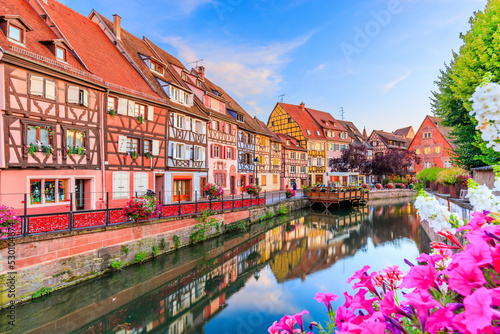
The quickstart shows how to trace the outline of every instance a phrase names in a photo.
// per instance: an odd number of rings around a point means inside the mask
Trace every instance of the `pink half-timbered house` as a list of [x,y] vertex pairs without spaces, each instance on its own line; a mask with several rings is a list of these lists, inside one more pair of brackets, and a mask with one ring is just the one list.
[[58,211],[68,211],[71,203],[74,209],[95,209],[102,205],[102,184],[100,132],[102,96],[105,88],[101,80],[89,72],[71,43],[64,39],[57,27],[51,27],[51,20],[38,14],[43,10],[35,3],[31,4],[22,0],[14,0],[0,3],[0,111],[0,202],[20,210],[25,204],[30,214]]

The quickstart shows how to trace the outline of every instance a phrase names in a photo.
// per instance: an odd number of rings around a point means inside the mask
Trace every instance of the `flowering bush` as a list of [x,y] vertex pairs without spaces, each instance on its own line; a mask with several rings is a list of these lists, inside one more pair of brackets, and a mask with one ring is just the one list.
[[395,188],[398,189],[405,189],[408,187],[403,183],[397,183],[396,185],[395,183]]
[[467,186],[468,184],[468,180],[473,178],[470,175],[466,174],[465,175],[461,174],[456,176],[456,184],[461,184]]
[[0,205],[0,239],[4,236],[9,236],[12,232],[17,233],[20,231],[21,221],[20,217],[16,215],[13,208],[4,205]]
[[366,184],[362,184],[362,188],[365,189],[370,189],[370,185]]
[[383,189],[383,187],[380,183],[376,183],[378,184],[375,184],[376,189],[381,190]]
[[[455,167],[453,168],[442,169],[437,176],[437,182],[442,184],[446,186],[454,185],[454,184],[462,182],[464,176],[468,175],[468,172],[461,168]],[[460,180],[456,179],[460,176]]]
[[469,112],[471,116],[474,116],[478,123],[476,129],[481,131],[481,138],[485,141],[488,148],[493,148],[495,152],[500,152],[500,129],[497,125],[500,120],[499,116],[500,108],[499,100],[500,98],[500,85],[497,83],[487,83],[489,84],[478,86],[471,98],[473,111]]
[[[347,282],[354,282],[353,289],[359,289],[354,296],[344,293],[345,303],[335,311],[330,304],[339,297],[330,293],[318,293],[314,299],[326,305],[329,321],[324,325],[314,322],[310,322],[309,331],[318,328],[321,334],[338,333],[374,333],[500,333],[500,273],[500,213],[493,213],[485,211],[477,211],[472,214],[473,219],[458,229],[464,232],[466,244],[462,245],[450,231],[440,231],[439,234],[445,238],[447,242],[435,242],[431,244],[434,250],[432,254],[421,254],[416,265],[406,261],[409,266],[409,272],[401,271],[396,265],[377,272],[369,272],[370,267],[366,266],[356,272]],[[305,333],[302,316],[309,313],[305,310],[293,316],[286,315],[269,328],[269,333],[280,334]],[[422,219],[438,220],[452,216],[445,213],[446,207],[440,209],[434,198],[419,196],[418,201],[419,213]],[[458,224],[451,218],[445,219],[450,227]],[[438,211],[431,211],[432,206],[437,207]]]
[[394,189],[394,184],[390,183],[389,182],[386,186],[387,189]]
[[249,195],[251,195],[258,196],[261,191],[261,187],[258,185],[257,185],[251,184],[253,185],[248,185],[245,190]]
[[210,199],[217,199],[224,194],[224,190],[219,186],[215,184],[209,183],[211,184],[207,184],[203,189],[203,191],[209,198]]
[[295,190],[287,188],[285,192],[286,198],[291,198],[295,197],[296,193]]
[[125,206],[122,210],[123,214],[125,215],[130,219],[136,222],[142,221],[158,217],[161,211],[162,207],[161,205],[155,197],[144,196],[130,200]]

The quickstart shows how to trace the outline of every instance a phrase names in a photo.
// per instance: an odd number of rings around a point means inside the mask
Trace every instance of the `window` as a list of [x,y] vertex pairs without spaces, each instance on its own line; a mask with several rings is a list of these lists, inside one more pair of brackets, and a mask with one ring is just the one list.
[[426,154],[430,154],[431,152],[431,148],[428,147],[424,149],[424,153]]
[[151,70],[161,74],[163,74],[163,65],[162,67],[159,63],[152,60],[149,61],[149,66]]
[[197,161],[205,161],[205,148],[203,147],[195,146],[194,151],[194,160]]
[[425,162],[425,168],[431,168],[431,162]]
[[296,159],[296,153],[295,152],[291,152],[290,154],[290,158],[292,159]]
[[183,129],[184,127],[184,117],[181,115],[176,114],[175,117],[174,122],[175,120],[174,125],[175,127]]
[[186,81],[187,79],[187,74],[184,72],[182,72],[181,76],[182,80]]
[[68,186],[68,179],[35,179],[30,181],[30,205],[56,203],[70,200],[69,199]]
[[263,175],[262,178],[262,186],[266,186],[267,184],[267,179],[266,175]]
[[71,85],[67,87],[67,102],[69,103],[83,105],[87,107],[89,106],[89,102],[88,94],[87,90],[82,89],[77,86],[71,86]]
[[8,37],[18,42],[23,43],[23,31],[22,29],[12,25],[9,25],[9,30]]
[[174,147],[173,157],[174,159],[183,160],[184,158],[185,148],[183,144],[175,143],[173,147]]
[[146,113],[146,107],[147,106],[136,103],[135,102],[135,107],[134,111],[135,117],[136,117],[142,116],[144,120]]
[[440,147],[436,147],[435,149],[435,153],[440,153],[441,152],[441,148]]
[[28,125],[27,130],[27,143],[28,145],[32,144],[39,145],[52,145],[52,128],[47,126],[42,126]]
[[67,61],[66,53],[66,49],[56,46],[56,56],[57,60],[63,61]]
[[151,140],[144,140],[144,154],[149,153],[151,154],[152,150],[152,144]]
[[117,99],[114,97],[109,97],[108,95],[107,109],[108,111],[112,110],[116,111],[117,109]]
[[48,80],[43,77],[32,75],[30,77],[30,95],[44,97],[48,99],[55,100],[56,98],[56,85],[55,81]]
[[447,168],[451,168],[452,166],[451,160],[450,162],[449,160],[444,162],[444,167]]
[[311,133],[309,129],[306,130],[306,131],[308,135],[311,135]]
[[320,136],[320,131],[318,130],[316,130],[317,135]]
[[278,176],[277,175],[273,175],[273,184],[278,184]]
[[291,166],[290,168],[290,172],[291,174],[295,174],[296,172],[296,166]]
[[241,122],[244,122],[244,116],[239,114],[237,114],[236,119]]
[[419,155],[421,154],[421,150],[420,149],[416,149],[416,154]]
[[274,121],[271,122],[271,127],[274,127]]
[[218,130],[219,130],[219,125],[220,125],[219,121],[215,120],[214,120],[212,125],[213,129]]
[[69,128],[66,132],[66,139],[67,137],[66,143],[68,148],[71,147],[85,147],[85,138],[86,136],[84,131],[75,130],[71,130]]
[[304,174],[306,173],[306,167],[304,166],[302,167],[301,168],[301,173]]
[[424,139],[428,139],[432,138],[432,133],[430,132],[425,132],[424,134],[423,132],[423,137]]
[[290,140],[287,140],[286,144],[289,145],[290,145]]
[[288,123],[292,123],[292,121],[291,117],[289,118],[288,119]]
[[198,120],[195,120],[194,123],[194,131],[199,134],[204,134],[205,132],[205,130],[204,123]]
[[232,148],[228,147],[225,149],[227,149],[226,154],[226,159],[232,159]]
[[308,161],[308,166],[312,166],[312,158],[309,158]]
[[199,88],[201,88],[201,81],[199,80],[196,81],[196,86]]
[[316,143],[315,147],[316,145],[316,148],[317,151],[323,150],[321,148],[321,144],[320,143]]
[[139,153],[139,139],[137,138],[127,137],[127,142],[126,149],[128,153],[132,152]]
[[273,158],[273,165],[275,166],[279,166],[280,163],[278,158]]
[[176,102],[183,103],[181,104],[191,105],[191,100],[190,96],[191,94],[180,89],[170,86],[170,98]]
[[306,155],[307,154],[303,153],[301,155],[301,160],[306,160]]
[[216,158],[220,158],[221,151],[221,147],[218,145],[214,145],[214,157]]
[[317,166],[323,166],[322,159],[321,158],[317,158]]
[[130,196],[130,174],[125,172],[116,172],[114,173],[113,174],[113,199],[128,199]]

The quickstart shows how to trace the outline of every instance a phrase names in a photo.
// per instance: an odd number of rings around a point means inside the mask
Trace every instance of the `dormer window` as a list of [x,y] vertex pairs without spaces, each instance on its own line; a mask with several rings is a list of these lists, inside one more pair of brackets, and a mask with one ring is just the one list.
[[56,46],[56,56],[57,60],[63,61],[66,62],[67,60],[66,49],[62,48],[63,47]]
[[21,43],[23,43],[24,38],[23,37],[23,30],[15,26],[11,25],[9,27],[9,32],[8,36],[9,38]]
[[199,80],[196,81],[196,86],[199,88],[201,88],[201,81]]
[[318,130],[316,130],[317,135],[320,136],[320,131]]
[[161,74],[163,74],[163,66],[161,65],[157,62],[151,59],[149,61],[149,67],[151,70]]
[[182,72],[181,75],[182,80],[185,81],[187,80],[187,74],[184,72]]
[[308,135],[311,135],[311,133],[309,129],[306,130],[306,131]]
[[11,41],[17,43],[25,44],[26,36],[26,32],[34,30],[27,24],[27,22],[18,15],[0,15],[0,28],[3,32],[6,37]]

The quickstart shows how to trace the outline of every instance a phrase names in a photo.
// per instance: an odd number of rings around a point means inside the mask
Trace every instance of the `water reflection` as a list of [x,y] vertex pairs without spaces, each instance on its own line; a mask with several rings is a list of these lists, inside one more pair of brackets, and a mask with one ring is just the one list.
[[[403,255],[412,260],[418,255],[419,225],[411,202],[402,200],[351,209],[341,209],[334,212],[318,212],[296,213],[283,221],[277,220],[253,226],[246,234],[209,241],[202,246],[183,250],[175,254],[161,257],[153,261],[56,294],[44,300],[26,305],[18,309],[17,332],[64,333],[146,333],[159,332],[171,334],[188,333],[265,333],[270,323],[282,314],[300,311],[306,306],[315,316],[325,312],[312,299],[317,291],[324,290],[340,294],[348,287],[344,282],[355,270],[368,262],[375,268],[395,263],[402,265]],[[0,322],[0,333],[7,328],[3,318]]]

